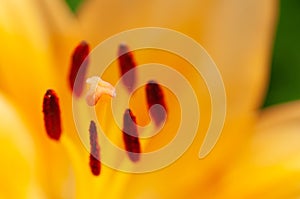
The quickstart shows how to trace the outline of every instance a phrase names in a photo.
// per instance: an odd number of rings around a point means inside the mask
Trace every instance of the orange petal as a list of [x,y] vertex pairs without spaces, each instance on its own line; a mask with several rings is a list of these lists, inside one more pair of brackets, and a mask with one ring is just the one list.
[[0,98],[0,107],[2,112],[0,122],[0,135],[1,149],[0,153],[1,159],[0,172],[0,176],[2,180],[1,184],[0,193],[0,198],[29,198],[34,196],[38,197],[42,197],[43,195],[37,182],[38,178],[37,177],[36,165],[37,161],[36,147],[32,139],[30,132],[20,118],[16,110],[7,101],[1,93]]
[[95,45],[113,35],[126,30],[140,27],[155,26],[169,28],[182,32],[195,39],[206,48],[217,64],[223,76],[227,93],[230,113],[238,115],[243,111],[259,107],[265,91],[271,49],[274,31],[274,26],[276,19],[277,1],[269,0],[262,2],[259,0],[250,1],[246,0],[233,0],[224,2],[212,1],[199,1],[195,0],[183,1],[161,1],[157,0],[146,2],[135,0],[128,2],[117,0],[111,1],[91,0],[84,5],[79,15],[79,18],[87,38]]
[[[42,97],[45,91],[50,88],[56,90],[59,96],[63,98],[62,94],[70,96],[67,80],[69,71],[69,64],[71,57],[72,50],[79,39],[79,34],[78,27],[74,18],[63,1],[55,0],[50,3],[46,1],[27,0],[23,1],[16,0],[8,1],[0,0],[0,14],[0,38],[2,46],[0,50],[0,68],[1,72],[0,77],[0,88],[12,98],[22,109],[28,115],[27,120],[29,120],[36,132],[41,132],[44,128],[42,122],[35,123],[42,120],[41,109]],[[62,103],[70,105],[71,100],[69,96],[68,101]]]
[[223,189],[220,193],[223,197],[227,198],[296,198],[300,193],[299,183],[300,177],[300,147],[299,143],[300,135],[300,102],[295,102],[293,103],[277,106],[265,110],[260,117],[260,121],[257,125],[257,130],[250,141],[249,145],[245,145],[243,149],[244,151],[241,158],[231,170],[223,179]]
[[234,107],[234,113],[238,114],[243,111],[258,108],[261,104],[265,96],[266,85],[267,86],[271,52],[274,35],[274,30],[276,22],[277,10],[277,1],[269,0],[262,2],[258,0],[251,1],[243,0],[233,0],[224,2],[210,1],[208,7],[203,15],[206,17],[203,21],[205,23],[200,40],[203,45],[208,51],[219,67],[223,76],[228,96],[229,109]]

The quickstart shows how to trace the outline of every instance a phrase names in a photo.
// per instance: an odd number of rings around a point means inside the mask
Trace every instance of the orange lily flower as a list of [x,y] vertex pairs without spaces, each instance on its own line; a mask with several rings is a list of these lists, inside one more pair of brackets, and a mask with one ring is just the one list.
[[[0,197],[23,198],[159,198],[256,198],[270,198],[295,197],[299,195],[298,177],[299,171],[297,157],[299,150],[297,143],[297,119],[300,115],[297,103],[262,111],[258,109],[264,96],[267,81],[269,62],[277,13],[277,2],[272,0],[262,1],[235,0],[228,2],[190,0],[186,2],[160,1],[144,2],[134,1],[130,3],[116,0],[108,2],[92,0],[85,3],[78,14],[78,18],[74,17],[62,1],[9,0],[0,0],[0,31],[2,46],[0,55],[1,89],[0,105],[4,113],[1,121],[0,141],[3,146],[1,171],[0,175],[5,181],[0,191]],[[224,128],[219,140],[211,152],[205,158],[199,159],[198,154],[209,125],[211,112],[210,97],[204,81],[192,70],[187,62],[167,52],[146,49],[132,52],[138,65],[154,62],[164,64],[178,71],[190,81],[198,99],[201,112],[200,127],[192,144],[179,159],[162,169],[147,173],[121,172],[101,163],[101,173],[95,176],[94,168],[89,168],[90,152],[85,143],[94,127],[88,119],[81,119],[85,126],[75,126],[73,116],[72,101],[76,103],[76,97],[72,95],[68,79],[70,72],[70,61],[75,48],[83,40],[87,41],[93,50],[102,41],[120,32],[135,28],[151,27],[149,26],[173,29],[186,35],[203,45],[217,65],[224,81],[227,99],[227,112]],[[168,112],[168,118],[161,132],[149,140],[141,140],[141,154],[162,148],[174,135],[167,132],[176,132],[180,116],[178,100],[166,87],[162,87]],[[56,141],[49,138],[46,132],[42,109],[44,95],[48,89],[53,89],[57,95],[61,114],[62,135]],[[95,106],[97,117],[104,131],[113,143],[121,148],[131,149],[123,145],[122,132],[114,122],[108,105],[115,100],[103,95]],[[139,125],[145,125],[150,122],[143,87],[134,93],[128,105],[135,116]],[[118,64],[116,59],[100,77],[113,85],[119,80]],[[122,164],[128,160],[127,156],[115,156],[112,152],[111,159]],[[118,45],[113,49],[107,49],[107,53],[117,53]],[[90,67],[97,67],[95,59],[91,59]],[[159,41],[161,35],[156,35],[151,39]],[[106,147],[100,144],[93,149],[100,147],[100,151]]]

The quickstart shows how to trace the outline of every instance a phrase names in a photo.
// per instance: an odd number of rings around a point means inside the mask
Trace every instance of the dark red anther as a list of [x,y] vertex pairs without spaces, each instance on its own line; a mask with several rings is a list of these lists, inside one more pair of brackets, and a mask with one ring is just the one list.
[[149,81],[147,85],[146,86],[146,94],[148,106],[148,110],[150,110],[150,113],[154,121],[157,126],[161,125],[161,123],[165,120],[166,116],[167,109],[165,101],[163,92],[159,84],[154,81]]
[[[118,53],[118,57],[120,72],[122,79],[122,81],[126,88],[131,92],[135,84],[136,78],[136,74],[135,70],[130,70],[136,68],[136,64],[134,60],[132,52],[129,49],[127,45],[123,44],[122,43],[119,47]],[[129,72],[126,76],[122,77],[122,76],[126,74],[128,72]]]
[[43,103],[44,123],[47,134],[50,138],[58,141],[61,135],[62,128],[61,127],[61,118],[60,114],[59,100],[56,93],[53,90],[49,89],[44,96]]
[[99,175],[101,170],[100,153],[100,148],[98,143],[98,139],[96,126],[94,121],[92,121],[91,120],[89,129],[90,137],[90,144],[91,148],[90,155],[90,160],[89,164],[93,175],[97,176]]
[[69,76],[69,80],[70,88],[78,98],[80,96],[83,90],[83,87],[85,83],[85,75],[87,70],[88,64],[89,45],[84,41],[82,41],[75,49],[72,56],[71,64],[71,68]]
[[127,109],[124,114],[123,120],[124,124],[123,129],[123,138],[126,150],[128,153],[129,158],[134,162],[136,162],[140,159],[140,155],[141,151],[140,142],[138,136],[137,128],[136,123],[136,119],[134,115],[132,113],[130,109]]

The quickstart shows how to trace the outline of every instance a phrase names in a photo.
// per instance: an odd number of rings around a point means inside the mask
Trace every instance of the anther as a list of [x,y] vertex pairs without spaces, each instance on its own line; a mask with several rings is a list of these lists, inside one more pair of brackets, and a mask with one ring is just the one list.
[[[135,70],[131,70],[134,69],[136,66],[136,64],[134,60],[132,52],[129,50],[128,46],[124,44],[120,44],[118,52],[118,59],[120,71],[120,74],[122,78],[122,81],[126,88],[130,91],[132,90],[135,84],[136,78]],[[129,72],[126,76],[122,77],[128,72]]]
[[71,64],[71,68],[69,76],[69,84],[71,89],[78,98],[81,94],[83,90],[85,76],[88,65],[88,63],[89,45],[84,41],[82,41],[75,49],[72,56]]
[[123,141],[124,139],[125,148],[129,157],[133,162],[137,162],[140,158],[141,149],[139,140],[138,135],[136,123],[136,119],[130,109],[127,109],[124,114],[123,123]]
[[96,126],[94,121],[92,121],[91,120],[89,129],[90,137],[90,147],[91,145],[90,154],[90,160],[89,164],[91,169],[91,171],[93,174],[93,175],[97,176],[99,175],[101,170],[100,153],[100,148],[98,142],[98,138]]
[[167,109],[164,97],[164,94],[159,84],[154,81],[149,81],[147,85],[146,86],[146,93],[148,108],[152,117],[154,121],[157,126],[161,125],[161,123],[165,120],[166,116]]
[[44,96],[43,102],[43,106],[44,122],[45,127],[47,134],[50,138],[58,141],[61,135],[62,128],[61,127],[61,118],[60,114],[59,100],[56,93],[53,90],[49,89]]
[[106,94],[112,96],[110,97],[115,97],[116,95],[115,89],[111,84],[107,82],[102,80],[100,77],[94,76],[92,77],[87,79],[86,82],[86,83],[90,85],[89,88],[89,89],[86,95],[86,101],[89,106],[93,106],[96,105],[96,104],[102,95]]

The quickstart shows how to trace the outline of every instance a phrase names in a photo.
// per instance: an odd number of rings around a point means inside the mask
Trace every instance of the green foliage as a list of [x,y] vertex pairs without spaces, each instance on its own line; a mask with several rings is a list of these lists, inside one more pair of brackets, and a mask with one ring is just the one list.
[[300,99],[300,0],[281,0],[279,17],[279,21],[273,54],[272,64],[271,79],[268,94],[265,102],[265,106],[269,106],[275,104],[281,103],[298,99]]
[[69,7],[72,11],[74,13],[76,13],[77,10],[80,5],[84,0],[65,0]]

